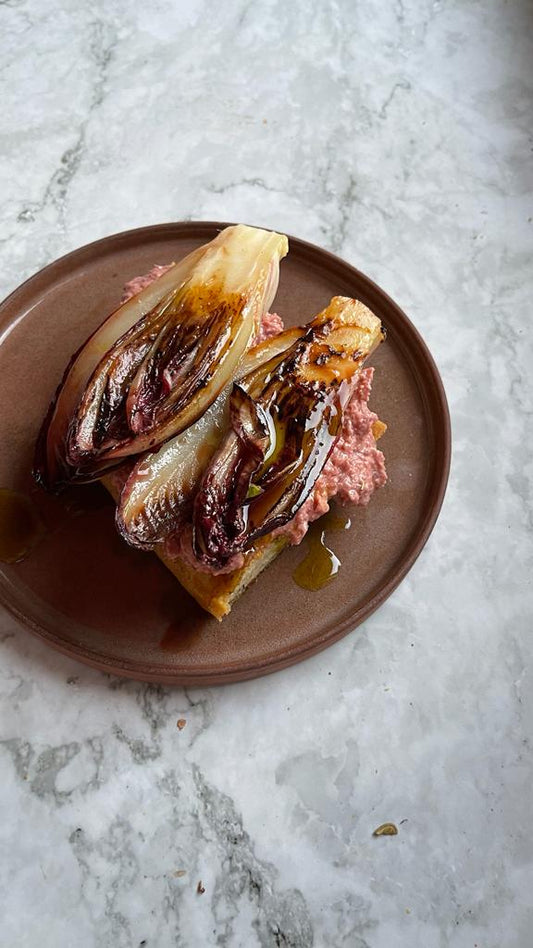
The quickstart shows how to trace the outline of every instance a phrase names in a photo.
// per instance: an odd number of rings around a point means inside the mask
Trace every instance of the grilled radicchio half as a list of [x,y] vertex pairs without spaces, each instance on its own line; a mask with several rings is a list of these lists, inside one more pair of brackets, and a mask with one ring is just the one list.
[[[161,446],[158,451],[146,454],[136,463],[123,488],[117,510],[116,522],[120,533],[131,545],[148,549],[177,530],[182,522],[190,517],[193,499],[203,472],[228,428],[228,405],[231,388],[231,382],[205,413],[190,427]],[[288,349],[305,331],[304,327],[287,330],[251,349],[245,354],[239,366],[239,375],[244,375]]]
[[286,236],[242,225],[225,228],[212,242],[200,247],[115,311],[100,327],[73,358],[43,426],[37,446],[36,476],[43,485],[55,489],[70,481],[91,481],[129,456],[149,450],[188,427],[202,415],[235,374],[237,366],[274,297],[278,283],[280,259],[288,252]]
[[221,568],[236,554],[247,550],[256,539],[291,520],[309,495],[341,430],[343,411],[353,391],[353,383],[366,358],[382,339],[380,321],[361,302],[336,296],[327,308],[313,320],[306,333],[285,352],[259,367],[234,384],[229,400],[230,429],[206,469],[194,502],[193,545],[197,558],[212,568]]

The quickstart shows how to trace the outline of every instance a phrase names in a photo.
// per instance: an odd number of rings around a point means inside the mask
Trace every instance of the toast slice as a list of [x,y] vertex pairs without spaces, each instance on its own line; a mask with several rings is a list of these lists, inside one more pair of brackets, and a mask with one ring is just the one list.
[[[231,611],[232,606],[249,585],[277,556],[286,547],[288,540],[284,537],[264,536],[257,542],[254,549],[245,555],[245,563],[241,568],[232,572],[216,575],[194,569],[178,555],[166,552],[164,548],[153,550],[158,557],[199,605],[220,621]],[[120,482],[116,473],[102,478],[101,482],[117,503],[120,493]]]
[[[299,378],[312,384],[330,384],[333,379],[352,378],[355,363],[359,367],[382,340],[383,334],[380,320],[359,301],[341,297],[334,297],[327,308],[317,315],[310,327],[328,326],[326,354],[312,359],[313,352],[297,366]],[[220,621],[229,613],[234,603],[250,584],[282,551],[289,542],[288,536],[269,534],[257,538],[252,548],[244,554],[243,567],[228,573],[215,574],[195,568],[176,553],[169,551],[166,544],[160,543],[155,546],[154,552],[182,585],[204,609]],[[130,471],[127,465],[101,478],[102,482],[117,502]],[[376,442],[387,427],[377,419],[372,430]],[[349,351],[351,359],[346,358]]]
[[[245,554],[245,561],[242,567],[232,572],[216,575],[195,569],[176,554],[170,554],[164,548],[153,550],[158,557],[199,605],[220,621],[230,612],[233,605],[246,589],[259,575],[284,549],[288,544],[288,539],[284,536],[265,535],[255,542],[254,549]],[[116,473],[102,478],[102,483],[117,503],[122,487]],[[379,420],[373,423],[373,434],[376,441],[383,435],[388,426]]]

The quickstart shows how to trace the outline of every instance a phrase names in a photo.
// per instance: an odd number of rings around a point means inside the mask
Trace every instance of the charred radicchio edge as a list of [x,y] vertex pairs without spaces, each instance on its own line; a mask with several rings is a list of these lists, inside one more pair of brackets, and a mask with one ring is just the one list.
[[230,379],[271,303],[277,288],[280,261],[289,247],[285,236],[237,224],[222,231],[214,240],[192,252],[188,257],[167,269],[159,268],[158,278],[145,286],[110,316],[73,357],[47,416],[37,444],[35,470],[36,478],[49,489],[57,489],[70,481],[90,481],[129,456],[149,450],[191,424],[204,413]]
[[196,557],[209,567],[219,569],[252,546],[255,540],[291,521],[310,494],[341,431],[343,412],[350,399],[362,364],[381,339],[381,322],[360,302],[335,296],[326,309],[313,320],[303,337],[297,340],[290,349],[255,370],[234,385],[230,398],[230,429],[206,469],[195,498],[193,517],[193,547]]

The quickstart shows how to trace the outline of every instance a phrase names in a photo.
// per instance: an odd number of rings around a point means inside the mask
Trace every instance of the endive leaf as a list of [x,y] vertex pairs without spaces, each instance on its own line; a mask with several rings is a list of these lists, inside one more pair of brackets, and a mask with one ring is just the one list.
[[204,473],[194,504],[193,525],[193,545],[196,556],[206,565],[220,569],[235,555],[249,548],[256,539],[291,520],[309,495],[341,431],[343,411],[351,396],[354,382],[366,358],[382,339],[380,321],[360,302],[336,296],[327,308],[313,320],[304,336],[293,344],[290,349],[249,373],[234,386],[230,398],[231,427]]
[[[202,474],[228,428],[228,401],[231,390],[231,383],[196,423],[164,444],[155,452],[146,454],[135,465],[123,488],[117,510],[117,525],[120,532],[131,545],[149,549],[177,530],[182,522],[191,515],[192,502]],[[283,332],[248,351],[239,367],[239,374],[244,375],[286,350],[305,332],[305,328],[298,327]]]
[[215,239],[191,254],[113,313],[74,357],[43,426],[37,449],[36,476],[48,487],[57,487],[70,480],[91,481],[129,456],[150,450],[198,419],[234,375],[239,362],[277,289],[279,261],[287,252],[287,239],[279,234],[239,225],[224,229]]

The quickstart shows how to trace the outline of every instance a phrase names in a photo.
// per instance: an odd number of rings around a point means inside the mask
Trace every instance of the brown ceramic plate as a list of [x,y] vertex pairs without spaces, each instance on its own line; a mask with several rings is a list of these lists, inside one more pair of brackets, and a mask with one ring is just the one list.
[[387,340],[371,358],[376,370],[371,406],[389,426],[381,444],[387,459],[389,483],[375,495],[368,508],[353,508],[351,530],[330,534],[328,542],[342,563],[338,576],[318,593],[297,587],[291,575],[305,554],[306,542],[283,553],[248,590],[221,625],[203,612],[153,555],[130,550],[114,531],[113,504],[101,486],[78,488],[59,500],[47,496],[32,484],[30,473],[35,438],[47,407],[70,356],[118,302],[124,282],[155,264],[172,262],[215,235],[223,224],[188,222],[148,227],[112,236],[79,249],[42,270],[12,294],[0,307],[0,486],[30,494],[46,525],[46,534],[30,556],[16,565],[1,565],[0,596],[4,605],[33,632],[62,652],[108,672],[144,680],[180,684],[213,684],[255,677],[282,668],[318,652],[356,627],[390,595],[420,554],[438,515],[447,482],[450,453],[450,426],[445,396],[437,369],[421,337],[397,305],[367,277],[343,261],[311,244],[291,238],[289,256],[283,262],[275,307],[289,326],[308,319],[337,294],[357,297],[372,308],[387,327]]

